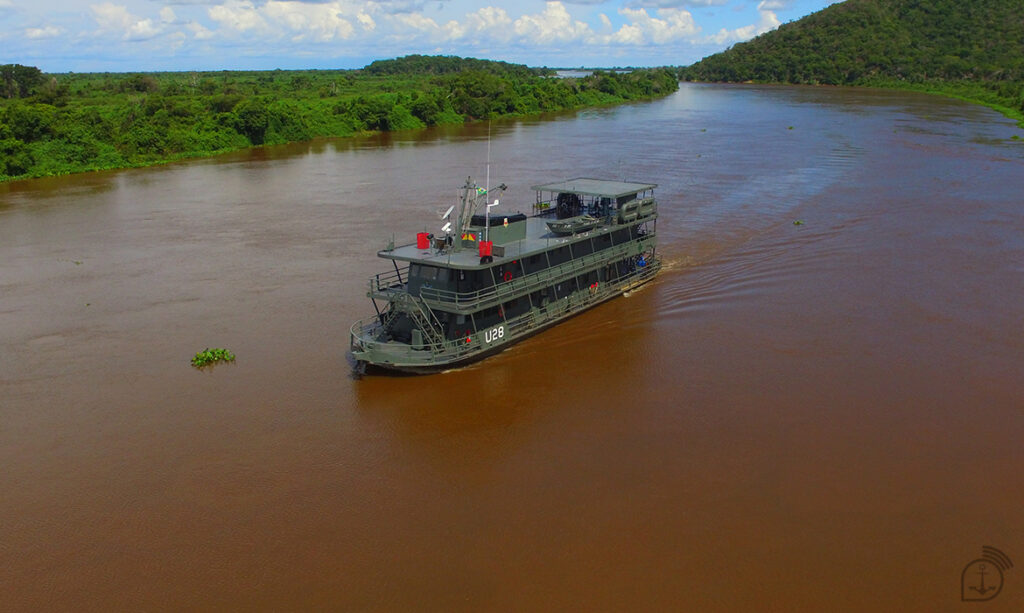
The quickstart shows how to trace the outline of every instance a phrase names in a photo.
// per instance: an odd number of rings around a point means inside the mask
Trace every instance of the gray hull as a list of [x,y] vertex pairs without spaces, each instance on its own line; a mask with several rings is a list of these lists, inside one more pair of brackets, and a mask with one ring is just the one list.
[[412,349],[404,343],[377,343],[368,348],[356,339],[371,338],[376,331],[376,326],[371,322],[358,332],[354,325],[349,355],[358,373],[385,374],[389,373],[426,374],[442,372],[466,366],[496,354],[520,341],[540,333],[591,308],[643,286],[655,278],[661,267],[660,259],[655,258],[642,270],[618,283],[591,293],[586,289],[562,299],[562,305],[552,305],[501,324],[507,331],[502,337],[487,343],[485,339],[478,344],[473,341],[460,350],[459,342],[450,343],[439,351],[428,349]]

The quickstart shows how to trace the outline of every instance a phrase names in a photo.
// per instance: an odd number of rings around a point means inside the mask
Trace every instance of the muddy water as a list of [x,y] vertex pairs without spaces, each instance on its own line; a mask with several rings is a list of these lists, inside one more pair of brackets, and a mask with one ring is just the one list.
[[[1024,145],[1009,138],[1022,132],[994,112],[952,101],[898,93],[791,88],[689,86],[659,102],[491,126],[492,182],[511,186],[503,202],[532,202],[531,184],[582,175],[658,182],[665,271],[655,284],[576,318],[471,368],[429,377],[352,379],[344,355],[350,322],[373,312],[363,293],[367,276],[387,269],[373,254],[389,239],[432,229],[466,175],[485,177],[487,126],[270,149],[165,167],[0,185],[0,594],[6,610],[140,610],[222,609],[453,610],[941,611],[961,609],[961,571],[990,544],[1016,561],[987,611],[1020,611],[1024,597]],[[189,366],[190,355],[210,345],[231,348],[238,363],[199,373]]]

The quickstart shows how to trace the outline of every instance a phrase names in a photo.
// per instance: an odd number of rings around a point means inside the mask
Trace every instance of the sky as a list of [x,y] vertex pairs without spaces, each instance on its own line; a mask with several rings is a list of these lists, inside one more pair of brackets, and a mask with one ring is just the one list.
[[605,67],[686,65],[830,5],[834,0],[233,0],[0,0],[0,64],[15,63],[37,67],[46,72],[241,70],[361,68],[372,61],[411,54],[463,56],[550,67]]

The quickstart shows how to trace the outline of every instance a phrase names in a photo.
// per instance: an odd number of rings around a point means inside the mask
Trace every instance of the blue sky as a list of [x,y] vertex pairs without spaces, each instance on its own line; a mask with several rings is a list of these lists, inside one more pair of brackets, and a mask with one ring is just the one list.
[[322,68],[359,68],[371,61],[414,53],[456,55],[552,67],[685,65],[834,3],[829,0],[373,0],[0,0],[0,62],[37,66],[46,72],[62,72]]

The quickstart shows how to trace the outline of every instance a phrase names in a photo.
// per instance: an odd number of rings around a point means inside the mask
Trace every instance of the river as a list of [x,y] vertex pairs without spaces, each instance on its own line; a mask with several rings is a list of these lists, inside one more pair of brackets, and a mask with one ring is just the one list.
[[[6,610],[334,610],[371,611],[672,610],[721,611],[960,610],[963,571],[991,545],[1016,562],[987,611],[1019,611],[1024,605],[1024,146],[1014,123],[983,107],[911,93],[848,89],[684,84],[676,94],[657,101],[526,120],[268,148],[152,168],[0,184],[0,594]],[[346,357],[349,324],[372,313],[366,278],[389,267],[374,255],[393,235],[400,244],[435,226],[466,177],[485,178],[490,133],[490,182],[509,184],[501,208],[529,210],[533,185],[582,175],[658,183],[660,251],[667,263],[658,280],[465,369],[424,377],[352,377]],[[188,360],[205,347],[229,347],[238,360],[200,373]]]

